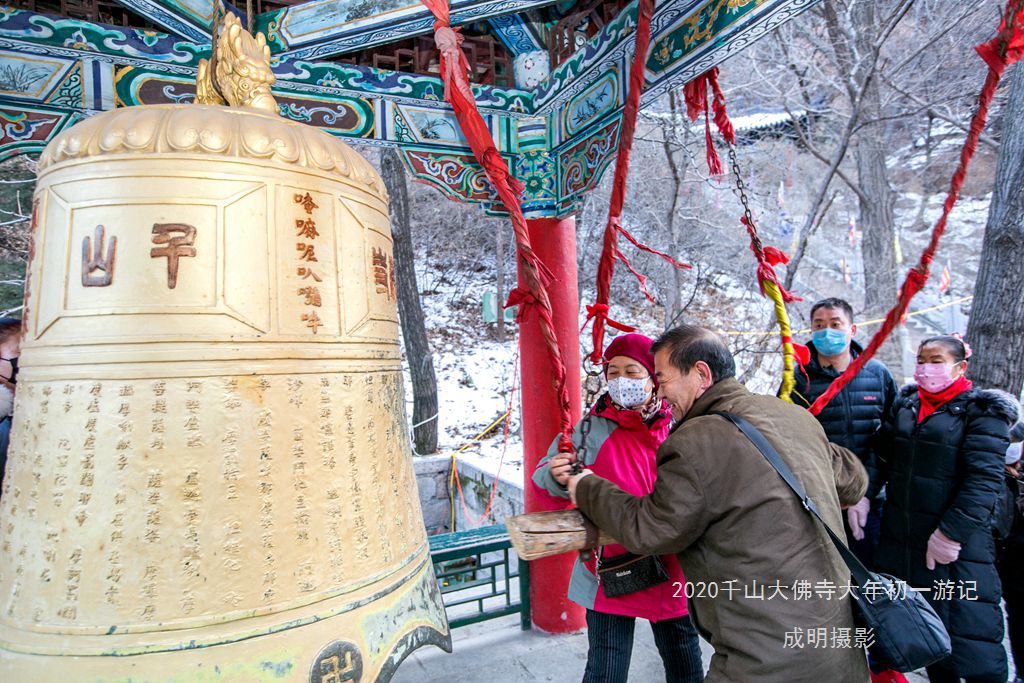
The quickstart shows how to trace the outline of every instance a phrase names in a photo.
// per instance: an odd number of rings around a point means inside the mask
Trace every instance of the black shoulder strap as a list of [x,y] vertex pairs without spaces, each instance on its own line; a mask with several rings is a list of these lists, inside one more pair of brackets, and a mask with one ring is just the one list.
[[815,503],[806,493],[800,483],[775,449],[754,425],[741,416],[723,411],[715,411],[707,414],[720,416],[729,420],[749,439],[797,496],[806,510],[821,523],[848,567],[857,584],[863,586],[871,580],[870,572],[823,520]]

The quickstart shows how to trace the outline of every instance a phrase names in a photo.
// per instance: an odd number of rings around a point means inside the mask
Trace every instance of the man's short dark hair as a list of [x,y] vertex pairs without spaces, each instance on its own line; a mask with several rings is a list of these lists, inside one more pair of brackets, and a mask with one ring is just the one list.
[[669,352],[671,365],[687,375],[698,361],[704,361],[711,371],[713,383],[736,375],[735,363],[732,354],[720,337],[710,330],[699,326],[684,324],[666,331],[655,342],[652,347],[652,354],[666,348]]
[[853,323],[854,317],[853,307],[846,301],[840,298],[830,297],[819,301],[814,304],[811,309],[810,314],[811,319],[813,320],[814,315],[818,310],[823,308],[830,309],[839,309],[843,311],[847,318],[848,322]]

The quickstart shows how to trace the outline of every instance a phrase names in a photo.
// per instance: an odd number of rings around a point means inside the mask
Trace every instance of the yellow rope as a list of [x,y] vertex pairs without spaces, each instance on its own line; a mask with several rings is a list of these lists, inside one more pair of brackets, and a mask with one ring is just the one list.
[[460,453],[466,450],[475,443],[479,441],[496,426],[509,417],[511,411],[506,411],[480,432],[456,450],[450,454],[450,464],[449,493],[451,513],[450,529],[454,532],[455,522],[455,487],[456,465],[456,456]]
[[[971,300],[973,296],[969,295],[940,304],[915,311],[906,314],[906,318],[914,317],[919,315],[941,309]],[[762,336],[767,334],[771,334],[771,331],[750,331],[728,330],[714,330],[717,334],[725,336]],[[885,321],[884,317],[856,323],[859,329],[871,325],[879,324]],[[812,333],[812,329],[799,329],[795,334],[799,335]]]
[[765,293],[774,305],[775,315],[778,323],[783,352],[783,361],[782,384],[779,395],[782,400],[792,403],[791,394],[795,386],[794,369],[794,363],[795,353],[792,341],[792,332],[788,315],[781,292],[777,284],[766,280],[763,284]]

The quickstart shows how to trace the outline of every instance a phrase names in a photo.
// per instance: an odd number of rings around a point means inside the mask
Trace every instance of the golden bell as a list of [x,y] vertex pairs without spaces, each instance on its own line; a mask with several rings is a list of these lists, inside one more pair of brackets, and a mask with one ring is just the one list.
[[0,510],[0,681],[387,681],[407,653],[428,642],[450,650],[450,635],[428,551],[406,431],[398,346],[395,277],[386,195],[379,177],[365,160],[328,134],[257,109],[204,105],[165,105],[112,110],[85,120],[50,142],[39,162],[15,423]]

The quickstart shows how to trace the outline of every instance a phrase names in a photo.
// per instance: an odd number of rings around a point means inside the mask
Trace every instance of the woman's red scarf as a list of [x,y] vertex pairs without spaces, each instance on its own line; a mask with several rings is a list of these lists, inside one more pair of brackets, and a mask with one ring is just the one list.
[[939,392],[929,392],[918,386],[918,394],[920,398],[920,407],[918,417],[918,423],[922,422],[930,415],[938,409],[960,394],[973,388],[973,383],[964,376],[961,376],[945,389]]

